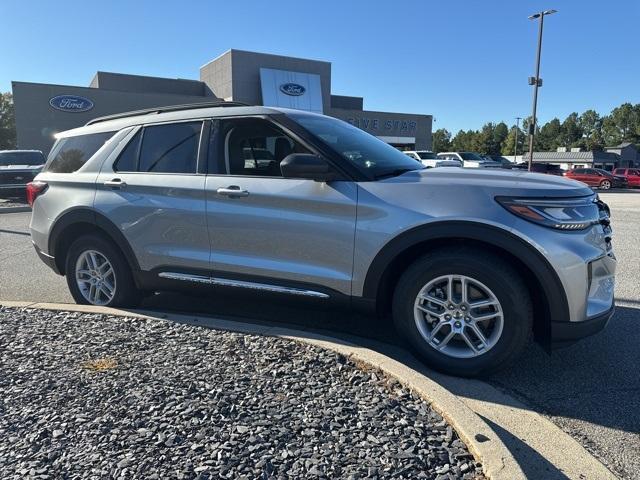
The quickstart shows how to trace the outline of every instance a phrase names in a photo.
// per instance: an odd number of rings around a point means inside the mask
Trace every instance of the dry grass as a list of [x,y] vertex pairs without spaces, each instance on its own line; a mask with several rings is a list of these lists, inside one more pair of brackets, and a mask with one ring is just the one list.
[[109,370],[114,369],[119,365],[116,359],[110,358],[98,358],[100,359],[90,360],[83,364],[83,368],[92,371],[96,372],[100,372]]

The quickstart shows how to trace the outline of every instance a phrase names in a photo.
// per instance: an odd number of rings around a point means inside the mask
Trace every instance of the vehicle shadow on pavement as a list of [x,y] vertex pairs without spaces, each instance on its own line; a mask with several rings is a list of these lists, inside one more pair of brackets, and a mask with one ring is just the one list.
[[[560,480],[564,480],[570,478],[527,444],[511,433],[482,415],[478,415],[496,434],[514,456],[518,462],[526,478],[531,479]],[[520,461],[525,457],[530,461]]]

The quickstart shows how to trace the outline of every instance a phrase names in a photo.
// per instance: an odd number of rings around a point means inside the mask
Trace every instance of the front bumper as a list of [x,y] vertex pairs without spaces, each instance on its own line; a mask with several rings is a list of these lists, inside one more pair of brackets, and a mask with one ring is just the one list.
[[579,322],[551,322],[551,348],[557,348],[570,345],[583,338],[596,334],[605,328],[613,315],[615,310],[615,304],[609,310],[597,316],[587,320]]

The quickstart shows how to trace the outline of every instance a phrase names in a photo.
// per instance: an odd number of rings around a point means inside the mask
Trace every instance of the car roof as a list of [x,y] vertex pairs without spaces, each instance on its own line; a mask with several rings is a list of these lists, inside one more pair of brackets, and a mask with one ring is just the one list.
[[220,104],[204,107],[194,106],[190,108],[162,111],[162,107],[145,111],[126,112],[125,114],[118,114],[113,118],[105,117],[91,121],[87,125],[55,134],[57,138],[115,131],[125,128],[144,124],[170,122],[225,116],[266,115],[286,112],[289,109],[281,109],[259,106],[226,106]]

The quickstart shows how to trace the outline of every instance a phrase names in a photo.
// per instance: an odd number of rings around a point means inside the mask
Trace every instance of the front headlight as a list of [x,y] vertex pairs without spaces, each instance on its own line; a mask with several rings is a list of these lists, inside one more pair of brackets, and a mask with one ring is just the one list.
[[529,221],[554,229],[575,231],[587,229],[591,226],[600,222],[599,210],[594,197],[588,197],[551,199],[547,198],[524,198],[496,197],[497,201],[510,212]]

